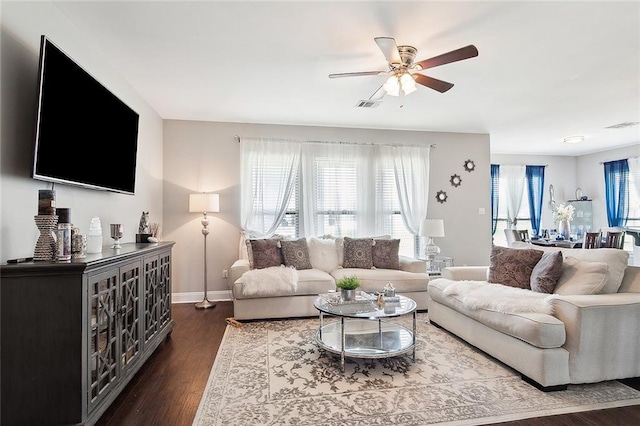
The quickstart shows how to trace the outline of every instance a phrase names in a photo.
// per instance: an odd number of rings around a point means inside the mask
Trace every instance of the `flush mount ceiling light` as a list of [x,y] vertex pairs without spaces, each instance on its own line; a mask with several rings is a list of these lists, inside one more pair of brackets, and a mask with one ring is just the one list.
[[571,136],[569,137],[565,137],[563,140],[564,143],[572,144],[579,143],[583,141],[585,137],[583,136]]

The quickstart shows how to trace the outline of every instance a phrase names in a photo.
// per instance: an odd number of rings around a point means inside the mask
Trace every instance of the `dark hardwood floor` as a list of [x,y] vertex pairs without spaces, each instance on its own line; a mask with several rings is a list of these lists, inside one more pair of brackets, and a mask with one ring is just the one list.
[[[162,343],[156,352],[140,370],[121,394],[95,425],[100,426],[140,426],[145,425],[168,426],[191,425],[197,409],[226,326],[225,318],[233,315],[233,302],[218,302],[215,308],[204,310],[196,310],[193,304],[174,304],[172,313],[175,323],[172,335]],[[503,423],[500,425],[529,426],[603,426],[640,425],[640,405],[626,407],[530,419]],[[640,390],[640,378],[626,381],[628,385]]]

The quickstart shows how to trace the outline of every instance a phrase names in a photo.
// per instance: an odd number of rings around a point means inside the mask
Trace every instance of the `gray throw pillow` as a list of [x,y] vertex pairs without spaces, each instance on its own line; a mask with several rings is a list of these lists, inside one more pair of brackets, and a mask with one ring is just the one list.
[[530,280],[533,269],[542,257],[543,251],[532,249],[514,249],[497,246],[493,246],[491,252],[488,282],[495,283],[526,289],[530,289]]
[[344,253],[343,268],[352,268],[371,269],[373,268],[372,253],[373,238],[367,238],[353,239],[345,236],[344,241]]
[[399,262],[399,249],[400,239],[374,239],[372,250],[372,256],[373,266],[376,268],[389,269],[393,269],[397,270],[400,269]]
[[275,266],[280,266],[282,263],[282,259],[281,250],[278,246],[279,238],[272,238],[268,239],[252,239],[247,242],[250,249],[250,265],[252,269],[260,269]]
[[295,268],[297,270],[312,269],[307,242],[306,238],[302,238],[295,240],[281,240],[280,245],[284,263],[287,266]]
[[556,287],[557,283],[563,272],[563,256],[562,252],[559,251],[555,252],[545,252],[540,260],[533,269],[530,278],[530,285],[532,290],[541,293],[553,293]]

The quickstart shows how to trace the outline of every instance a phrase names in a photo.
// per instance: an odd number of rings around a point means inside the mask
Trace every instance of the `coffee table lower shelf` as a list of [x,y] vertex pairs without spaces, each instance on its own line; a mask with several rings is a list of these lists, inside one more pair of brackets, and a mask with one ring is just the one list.
[[379,319],[375,320],[369,319],[352,319],[341,317],[338,321],[322,324],[316,334],[316,341],[320,348],[332,353],[341,355],[341,368],[344,373],[344,357],[361,358],[387,358],[405,354],[413,350],[413,358],[415,362],[415,332],[401,325]]

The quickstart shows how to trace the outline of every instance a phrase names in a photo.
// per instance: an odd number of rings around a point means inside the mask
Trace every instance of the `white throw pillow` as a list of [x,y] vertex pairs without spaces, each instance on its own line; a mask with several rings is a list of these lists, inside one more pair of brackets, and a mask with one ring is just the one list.
[[340,264],[338,255],[337,242],[335,239],[321,239],[314,237],[309,237],[308,244],[309,256],[311,264],[315,269],[319,269],[328,273],[332,272],[338,268]]
[[599,294],[605,286],[608,276],[608,264],[603,262],[592,262],[582,261],[570,256],[566,256],[563,262],[563,272],[554,290],[554,294],[563,295],[578,295]]

